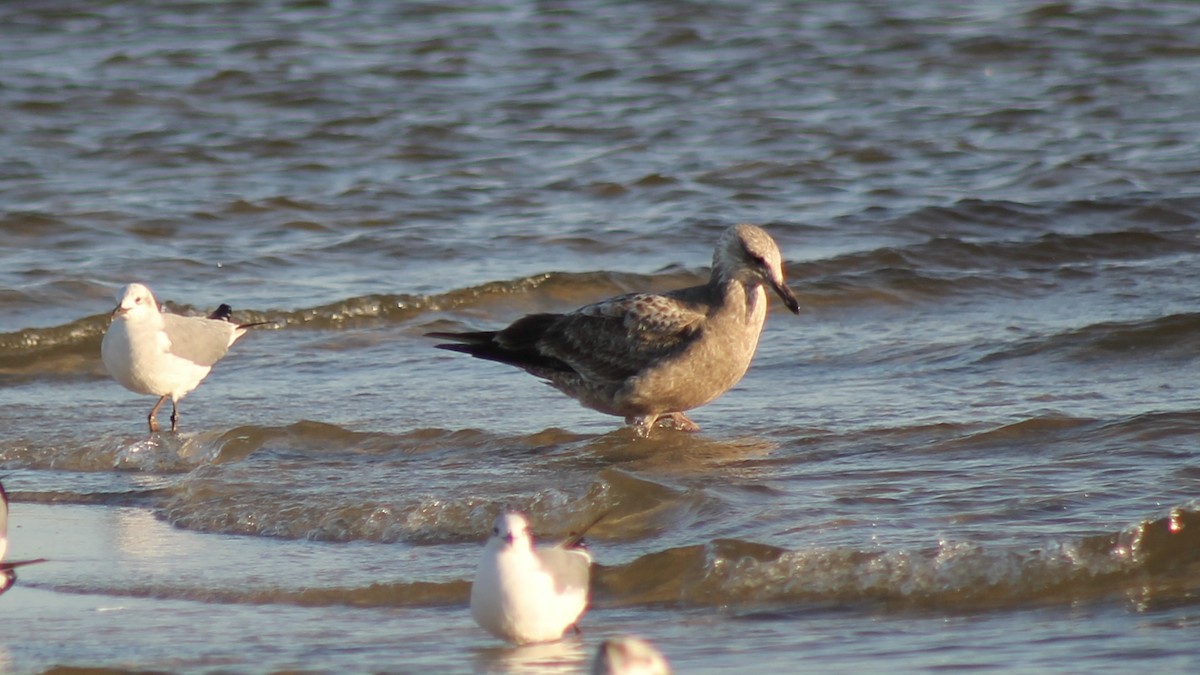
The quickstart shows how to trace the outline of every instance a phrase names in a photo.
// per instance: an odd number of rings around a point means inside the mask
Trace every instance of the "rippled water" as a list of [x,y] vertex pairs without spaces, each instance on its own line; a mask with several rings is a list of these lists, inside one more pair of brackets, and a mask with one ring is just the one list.
[[[981,669],[986,670],[1192,672],[1200,665],[1194,634],[1200,622],[1200,388],[1195,384],[1200,273],[1199,7],[1184,2],[617,2],[431,3],[321,1],[0,3],[0,471],[13,498],[11,557],[49,557],[0,600],[0,664],[13,673],[76,666],[182,671],[578,672],[604,636],[635,632],[658,644],[681,672]],[[764,224],[781,244],[801,317],[774,309],[751,372],[731,393],[691,415],[703,432],[641,439],[516,370],[434,350],[426,331],[498,327],[529,311],[560,311],[627,290],[676,288],[702,280],[719,231],[741,220]],[[549,647],[511,649],[486,636],[468,617],[469,582],[490,517],[505,504],[523,508],[549,541],[611,510],[589,537],[598,566],[583,635]],[[143,280],[176,312],[201,314],[229,301],[240,320],[277,322],[242,339],[182,407],[181,434],[145,435],[150,399],[129,394],[105,375],[98,348],[118,286]]]

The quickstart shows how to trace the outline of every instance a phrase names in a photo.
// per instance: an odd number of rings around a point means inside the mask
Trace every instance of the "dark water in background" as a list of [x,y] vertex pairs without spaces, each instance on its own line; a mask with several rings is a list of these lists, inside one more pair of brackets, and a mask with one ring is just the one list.
[[[16,2],[0,4],[0,463],[15,501],[13,516],[88,532],[32,547],[30,527],[14,531],[12,554],[53,557],[0,601],[0,658],[10,671],[36,671],[56,664],[180,670],[260,670],[574,672],[604,636],[634,631],[658,643],[681,672],[962,668],[1055,671],[1194,671],[1200,618],[1200,388],[1194,373],[1200,326],[1194,289],[1200,285],[1200,4],[1115,2],[412,2]],[[773,312],[752,370],[734,391],[692,415],[704,431],[641,440],[517,371],[432,350],[424,331],[501,325],[525,312],[562,310],[621,291],[678,287],[702,279],[718,232],[739,220],[765,224],[782,246],[803,316]],[[583,638],[543,650],[507,650],[471,624],[465,604],[482,533],[501,504],[524,507],[549,539],[612,509],[590,538],[599,567]],[[107,379],[98,352],[115,288],[133,279],[147,283],[177,312],[203,312],[229,301],[242,320],[277,320],[280,328],[249,334],[181,406],[183,433],[147,439],[142,429],[150,404]]]

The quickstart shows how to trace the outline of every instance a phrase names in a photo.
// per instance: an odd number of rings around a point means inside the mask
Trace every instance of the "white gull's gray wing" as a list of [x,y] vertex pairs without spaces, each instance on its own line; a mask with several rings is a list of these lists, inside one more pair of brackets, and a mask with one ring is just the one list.
[[554,547],[539,547],[534,549],[535,554],[546,571],[554,579],[556,590],[560,593],[570,590],[581,590],[586,592],[589,586],[591,557],[584,549],[566,549],[559,546]]
[[169,353],[180,357],[202,366],[211,366],[225,355],[237,330],[236,326],[226,321],[195,317],[187,317],[171,314],[163,314],[164,329],[170,342]]

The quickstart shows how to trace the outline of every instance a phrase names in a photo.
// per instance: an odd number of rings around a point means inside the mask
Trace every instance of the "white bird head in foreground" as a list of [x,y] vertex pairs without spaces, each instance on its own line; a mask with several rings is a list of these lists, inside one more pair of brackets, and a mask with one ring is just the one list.
[[497,516],[481,557],[471,589],[470,606],[472,616],[479,625],[494,636],[518,645],[557,641],[576,624],[587,609],[591,558],[587,551],[578,547],[578,538],[574,537],[558,545],[535,547],[528,520],[522,514],[510,511]]
[[620,636],[605,640],[600,646],[592,663],[591,675],[670,675],[671,670],[664,656],[649,642],[634,636]]

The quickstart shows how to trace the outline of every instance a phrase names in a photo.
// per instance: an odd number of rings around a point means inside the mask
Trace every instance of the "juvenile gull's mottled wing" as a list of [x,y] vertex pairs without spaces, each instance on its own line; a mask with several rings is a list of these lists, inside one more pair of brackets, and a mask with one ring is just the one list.
[[699,335],[706,314],[704,305],[686,299],[679,294],[658,294],[637,293],[617,297],[584,307],[560,317],[547,327],[536,343],[538,351],[545,355],[562,361],[585,378],[594,382],[619,382],[640,372],[647,367],[685,349]]
[[170,342],[169,352],[202,366],[212,366],[227,353],[235,327],[226,321],[192,317],[187,317],[171,314],[163,314],[165,331]]

